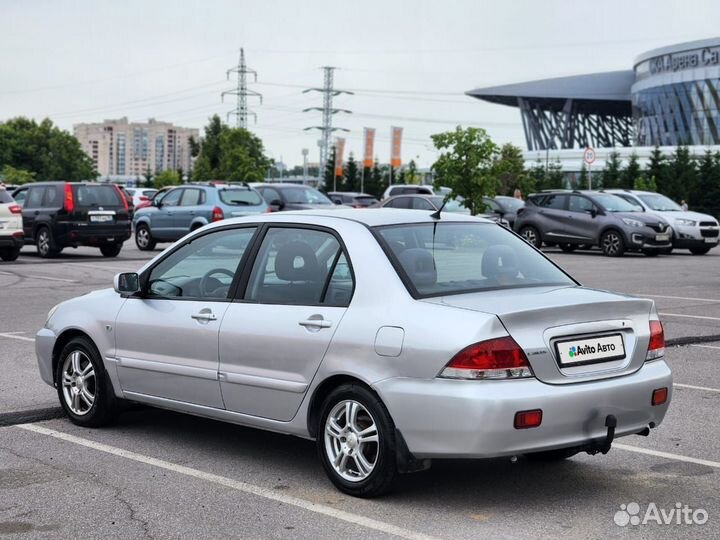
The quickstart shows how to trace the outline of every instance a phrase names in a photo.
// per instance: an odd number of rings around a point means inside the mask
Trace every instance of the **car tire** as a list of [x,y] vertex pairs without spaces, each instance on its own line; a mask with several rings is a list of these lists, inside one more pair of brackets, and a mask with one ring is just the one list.
[[570,253],[576,250],[577,246],[573,244],[565,243],[559,245],[560,248],[563,252]]
[[99,353],[93,342],[87,337],[81,336],[72,339],[63,347],[58,360],[56,377],[58,397],[65,413],[74,424],[86,427],[98,427],[109,424],[113,420],[116,400]]
[[137,246],[139,250],[144,251],[151,251],[155,249],[156,245],[156,241],[153,240],[151,232],[149,228],[146,224],[140,224],[136,226],[135,237],[135,241]]
[[[323,402],[317,428],[316,442],[319,455],[326,473],[334,485],[341,491],[352,496],[366,498],[376,497],[387,492],[391,489],[397,478],[395,426],[386,408],[376,395],[365,387],[358,384],[344,384],[332,391]],[[363,443],[360,433],[364,433],[369,440]]]
[[20,247],[7,247],[9,248],[0,249],[0,259],[6,262],[11,262],[16,260],[19,256],[21,249]]
[[602,234],[600,241],[600,247],[605,256],[614,257],[619,257],[623,255],[626,250],[622,234],[616,230],[612,229]]
[[698,248],[689,248],[690,252],[694,255],[704,255],[709,252],[711,248],[709,247],[702,247]]
[[529,243],[539,249],[542,245],[542,240],[539,230],[532,226],[524,226],[519,230],[519,234]]
[[38,255],[42,258],[51,258],[59,254],[63,249],[55,247],[51,232],[48,227],[42,226],[36,231],[35,238],[36,247]]
[[121,243],[116,243],[112,244],[105,245],[100,247],[100,250],[103,256],[110,258],[118,256],[122,248],[123,244]]
[[548,463],[546,462],[556,462],[565,460],[577,454],[579,450],[572,448],[565,448],[554,450],[525,454],[525,457],[531,461]]

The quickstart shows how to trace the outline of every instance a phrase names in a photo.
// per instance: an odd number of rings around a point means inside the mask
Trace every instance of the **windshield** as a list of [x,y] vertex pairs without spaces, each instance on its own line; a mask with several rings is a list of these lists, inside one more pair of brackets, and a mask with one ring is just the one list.
[[321,205],[328,204],[328,205],[333,204],[328,198],[316,189],[305,187],[293,187],[284,189],[283,192],[287,203],[294,204],[317,204]]
[[236,206],[256,206],[262,204],[262,199],[258,193],[252,190],[246,189],[219,189],[219,195],[220,199],[224,204]]
[[438,222],[379,227],[378,232],[397,270],[414,296],[439,296],[498,289],[559,285],[563,286],[574,285],[574,281],[540,253],[520,238],[502,227],[487,223],[466,223]]
[[594,193],[593,196],[594,202],[599,203],[607,212],[639,212],[641,209],[618,196],[605,193]]
[[[456,199],[451,199],[446,202],[443,212],[447,212],[465,214],[470,215],[470,210],[463,206],[461,197]],[[436,207],[439,208],[442,206],[444,199],[443,197],[433,197],[432,200]]]
[[637,195],[647,206],[656,211],[682,211],[682,208],[675,202],[663,195],[657,194],[649,194],[645,195]]

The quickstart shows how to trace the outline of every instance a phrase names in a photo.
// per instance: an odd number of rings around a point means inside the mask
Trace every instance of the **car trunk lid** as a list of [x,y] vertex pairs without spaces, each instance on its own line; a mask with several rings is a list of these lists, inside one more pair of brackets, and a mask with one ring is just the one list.
[[525,352],[536,377],[546,383],[563,384],[612,377],[633,372],[640,368],[645,360],[650,335],[649,318],[653,304],[650,300],[576,286],[564,287],[542,287],[507,289],[433,298],[424,301],[496,315],[510,334]]

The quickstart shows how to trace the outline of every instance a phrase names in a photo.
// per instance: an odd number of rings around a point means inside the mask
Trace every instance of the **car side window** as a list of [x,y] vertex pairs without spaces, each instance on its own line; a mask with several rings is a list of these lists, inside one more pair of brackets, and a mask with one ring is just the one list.
[[27,208],[41,208],[42,204],[43,194],[44,196],[45,187],[31,187],[28,191],[27,204],[24,206]]
[[484,199],[483,201],[486,205],[486,210],[491,212],[498,213],[502,211],[500,206],[496,202],[491,199]]
[[175,189],[168,192],[162,199],[162,206],[178,206],[183,192],[185,190],[179,189]]
[[183,206],[196,206],[201,205],[204,193],[202,190],[198,189],[191,188],[187,188],[183,190],[182,199],[180,205]]
[[244,254],[256,231],[256,227],[215,231],[196,238],[167,257],[151,270],[146,286],[147,294],[152,298],[175,298],[213,300],[222,300],[227,298],[231,284]]
[[393,208],[399,208],[406,209],[410,208],[411,202],[411,198],[407,197],[398,197],[389,202],[386,206]]
[[[349,301],[352,289],[352,277],[348,278],[349,270],[347,259],[342,258],[347,268],[347,274],[342,269],[341,258],[343,254],[338,240],[328,232],[287,227],[274,227],[269,229],[261,245],[254,264],[245,295],[247,301],[270,304],[303,305],[313,305],[324,304],[337,305],[344,300]],[[348,295],[348,279],[350,280]]]
[[422,210],[436,210],[428,201],[424,199],[419,197],[414,197],[416,198],[412,198],[412,208]]
[[614,193],[614,195],[618,196],[634,206],[635,206],[644,211],[644,208],[641,203],[631,196],[630,196],[623,194],[618,193]]
[[592,201],[584,197],[576,195],[572,195],[569,199],[569,205],[568,210],[572,212],[580,212],[585,213],[594,209],[595,207]]
[[59,189],[55,186],[49,186],[45,188],[44,197],[42,202],[42,206],[46,208],[53,208],[61,206],[60,204],[60,198],[58,193]]
[[19,206],[24,207],[24,205],[27,195],[27,189],[26,189],[15,192],[12,197]]
[[262,193],[263,197],[268,204],[270,204],[276,201],[283,201],[278,191],[272,188],[265,188]]
[[559,209],[561,210],[565,208],[565,201],[567,197],[566,195],[548,195],[542,202],[542,206],[546,208],[555,209]]

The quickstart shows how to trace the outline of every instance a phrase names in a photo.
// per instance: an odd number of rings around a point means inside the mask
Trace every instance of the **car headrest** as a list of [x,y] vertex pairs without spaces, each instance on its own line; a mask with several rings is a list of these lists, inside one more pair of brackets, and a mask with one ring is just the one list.
[[315,281],[321,279],[323,275],[313,249],[309,244],[299,241],[291,241],[281,246],[276,254],[275,263],[275,272],[278,278],[287,281]]
[[481,268],[482,273],[486,278],[507,277],[515,277],[519,271],[516,254],[513,249],[505,245],[495,245],[486,249],[482,259]]
[[398,256],[399,262],[415,286],[431,286],[435,284],[437,280],[437,272],[434,259],[432,255],[428,250],[420,248],[412,248],[402,251]]

